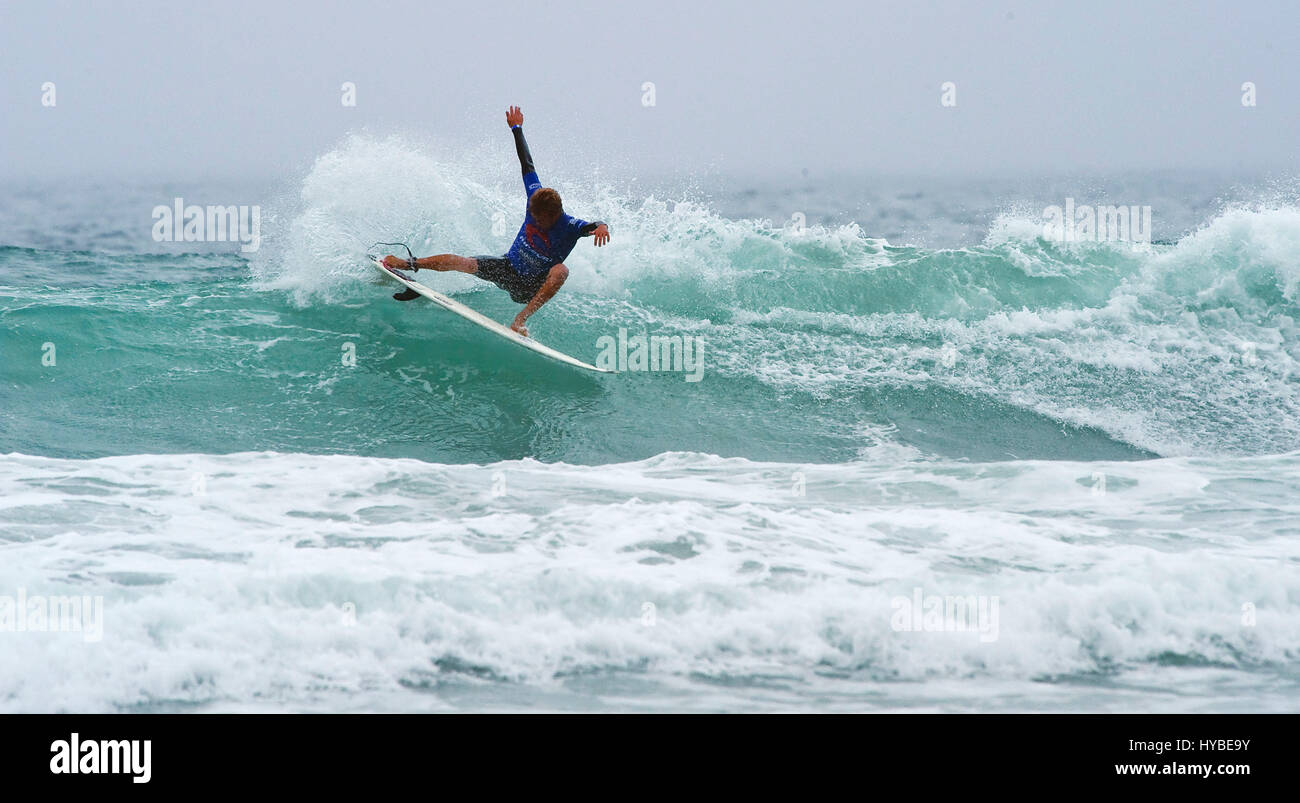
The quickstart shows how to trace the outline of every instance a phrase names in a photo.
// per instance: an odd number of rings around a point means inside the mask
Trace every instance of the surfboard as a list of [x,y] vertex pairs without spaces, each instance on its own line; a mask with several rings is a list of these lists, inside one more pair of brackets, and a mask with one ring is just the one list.
[[371,257],[371,261],[381,272],[443,308],[485,329],[522,347],[551,359],[577,368],[600,373],[616,373],[612,370],[596,367],[543,344],[529,337],[524,336],[441,293],[434,290],[416,281],[410,273],[402,269],[386,267],[378,258]]

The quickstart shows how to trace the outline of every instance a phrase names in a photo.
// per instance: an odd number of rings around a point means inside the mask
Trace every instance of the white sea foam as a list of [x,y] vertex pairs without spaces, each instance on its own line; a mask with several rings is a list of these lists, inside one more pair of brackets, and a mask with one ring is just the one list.
[[[0,710],[433,710],[459,708],[806,709],[1032,710],[1124,707],[1141,688],[1147,709],[1291,710],[1300,644],[1300,577],[1293,571],[1300,457],[1100,463],[1038,462],[967,464],[876,454],[874,461],[827,466],[765,463],[673,452],[640,462],[588,468],[520,461],[481,466],[443,466],[407,460],[271,454],[137,456],[80,461],[8,455],[0,459],[0,536],[6,543],[0,589],[104,596],[104,637],[96,644],[57,633],[0,633]],[[966,632],[900,632],[891,625],[894,601],[918,589],[929,595],[997,597],[1000,615],[997,639],[987,643]]]

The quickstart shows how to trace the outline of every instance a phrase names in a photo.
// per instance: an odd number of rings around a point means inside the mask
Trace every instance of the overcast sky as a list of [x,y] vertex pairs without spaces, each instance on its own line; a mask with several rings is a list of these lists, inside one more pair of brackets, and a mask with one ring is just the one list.
[[[176,2],[98,3],[0,0],[0,176],[276,177],[300,172],[351,130],[409,131],[452,150],[504,137],[504,109],[513,102],[523,106],[531,139],[582,156],[612,174],[662,171],[776,174],[799,170],[922,173],[1212,168],[1293,171],[1300,162],[1300,3],[1290,0],[1197,3],[1148,0],[912,2],[519,2]],[[1257,107],[1243,107],[1241,85],[1248,80],[1257,86]],[[941,106],[941,83],[956,84],[956,107]],[[57,106],[42,107],[42,84],[54,82]],[[343,82],[356,85],[356,107],[341,104]],[[644,105],[644,83],[654,82],[654,106]]]

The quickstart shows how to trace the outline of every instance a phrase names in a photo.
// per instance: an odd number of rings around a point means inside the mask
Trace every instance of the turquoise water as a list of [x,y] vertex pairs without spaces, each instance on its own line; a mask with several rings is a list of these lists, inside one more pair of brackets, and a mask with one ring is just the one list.
[[[151,205],[171,203],[171,188],[10,192],[0,213],[0,593],[89,594],[105,598],[102,641],[65,633],[0,633],[0,708],[7,710],[589,710],[1295,710],[1300,602],[1297,537],[1300,209],[1275,197],[1207,206],[1210,190],[1169,212],[1153,246],[1046,243],[1034,214],[949,188],[892,199],[887,231],[930,213],[936,197],[963,212],[925,220],[925,239],[966,238],[946,246],[880,238],[848,213],[797,229],[786,222],[795,199],[755,190],[728,200],[636,194],[602,185],[560,184],[575,213],[611,221],[612,246],[574,251],[570,284],[529,323],[536,338],[585,360],[596,360],[602,336],[690,337],[703,345],[699,382],[678,371],[585,375],[522,351],[422,301],[401,304],[363,255],[374,241],[405,240],[417,251],[500,252],[518,204],[514,187],[442,163],[404,142],[354,138],[320,159],[299,184],[253,199],[212,191],[216,203],[265,203],[261,251],[148,242]],[[895,601],[921,592],[999,600],[997,636],[899,630]],[[518,309],[501,293],[468,276],[421,278],[499,321]],[[762,218],[720,211],[726,204],[767,210]]]
[[[851,275],[832,276],[823,284],[805,275],[804,309],[763,305],[762,296],[789,293],[791,283],[773,274],[735,277],[737,286],[712,292],[749,301],[727,311],[700,286],[631,289],[642,304],[573,292],[539,315],[534,335],[587,360],[598,359],[597,339],[619,333],[698,336],[703,341],[699,382],[688,382],[688,372],[628,372],[614,379],[562,369],[424,304],[385,303],[389,292],[360,264],[355,288],[324,303],[299,306],[281,292],[256,288],[239,258],[125,259],[128,278],[87,286],[61,288],[52,274],[37,287],[6,290],[5,320],[10,350],[29,354],[7,365],[6,410],[23,410],[22,426],[5,427],[4,450],[80,458],[139,453],[253,451],[324,452],[476,463],[519,458],[586,463],[643,459],[667,451],[696,451],[766,460],[838,462],[857,458],[867,431],[891,428],[894,441],[931,453],[972,459],[1149,457],[1148,443],[1106,432],[1101,417],[1052,415],[1063,400],[1048,391],[1075,383],[1122,406],[1157,389],[1138,372],[1112,366],[1075,365],[1062,377],[1044,363],[1022,371],[1023,388],[997,387],[989,360],[1012,365],[1034,335],[1008,331],[1009,318],[995,323],[1004,330],[980,343],[987,318],[959,331],[952,317],[914,312],[874,313],[861,308],[888,305],[864,287],[855,298]],[[906,249],[883,253],[881,272],[947,271],[951,257]],[[166,270],[189,259],[205,262],[203,279],[137,282],[139,271]],[[508,321],[515,309],[503,294],[475,292],[460,296],[489,315]],[[52,255],[8,248],[0,257],[25,272]],[[1151,445],[1166,437],[1177,452],[1178,437],[1160,411],[1149,418]],[[1007,285],[1006,295],[1052,294],[1050,278]],[[1225,409],[1206,413],[1223,418],[1223,450],[1242,450]],[[1042,393],[1039,410],[1015,404],[1015,390]],[[90,254],[57,254],[59,266],[95,261]],[[1233,374],[1212,355],[1200,356],[1222,376]],[[994,251],[980,257],[998,271],[1006,260]],[[870,319],[883,314],[897,321],[894,333]],[[46,342],[54,343],[56,367],[42,362]],[[1261,427],[1260,438],[1279,435],[1280,422]],[[943,347],[956,348],[956,364],[945,368]],[[896,274],[871,284],[910,283]],[[1112,390],[1116,378],[1137,386]]]

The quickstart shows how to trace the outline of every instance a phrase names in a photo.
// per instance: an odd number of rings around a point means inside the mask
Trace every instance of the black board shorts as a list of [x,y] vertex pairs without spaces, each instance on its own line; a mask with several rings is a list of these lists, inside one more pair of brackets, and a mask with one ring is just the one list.
[[477,276],[495,284],[509,293],[512,300],[517,303],[526,304],[534,297],[547,278],[547,272],[534,277],[524,277],[515,272],[514,267],[505,256],[479,256],[475,258],[477,265]]

